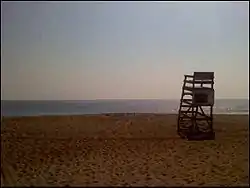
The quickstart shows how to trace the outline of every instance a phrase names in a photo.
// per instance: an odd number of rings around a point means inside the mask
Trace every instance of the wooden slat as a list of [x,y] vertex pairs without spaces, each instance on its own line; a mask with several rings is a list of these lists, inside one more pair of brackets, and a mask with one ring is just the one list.
[[188,114],[192,113],[192,111],[188,111],[182,110],[180,112],[185,114],[189,113]]
[[193,93],[188,93],[184,92],[183,95],[189,95],[193,96]]
[[183,132],[188,132],[190,129],[190,127],[186,128],[180,127],[180,131]]
[[190,104],[188,105],[181,105],[181,107],[192,107],[194,105]]
[[195,89],[192,87],[184,86],[186,87],[183,87],[184,90],[193,91]]
[[[197,103],[199,104],[193,104],[194,107],[200,106],[201,107],[212,107],[214,105],[212,104],[201,104]],[[186,103],[189,104],[191,103]]]
[[208,115],[204,113],[204,110],[202,114],[201,112],[197,111],[197,113],[198,114],[202,116],[206,116],[204,117],[210,118],[210,116],[208,116]]
[[183,75],[187,78],[193,78],[195,76],[191,75]]
[[209,117],[196,117],[196,120],[211,120],[213,118]]
[[214,90],[210,87],[196,87],[186,86],[182,88],[185,90],[191,91],[198,90],[198,91],[205,90]]
[[182,101],[183,103],[192,104],[192,99],[182,99]]
[[190,84],[194,82],[194,84],[213,84],[214,83],[212,79],[211,81],[209,80],[193,80],[195,81],[191,80],[185,80],[186,83],[190,83]]
[[188,120],[192,118],[191,116],[181,116],[179,119],[182,121],[187,121],[187,118]]

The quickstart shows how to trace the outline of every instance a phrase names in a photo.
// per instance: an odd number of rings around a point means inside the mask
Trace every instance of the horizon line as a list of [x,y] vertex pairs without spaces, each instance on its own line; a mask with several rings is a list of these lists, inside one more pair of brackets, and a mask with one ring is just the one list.
[[[56,100],[52,99],[1,99],[1,101],[88,101],[105,100],[180,100],[180,98],[176,98],[174,99],[175,98],[169,99],[171,98],[167,99],[160,98],[148,99],[150,98],[143,99],[139,99],[133,98],[129,99],[121,98],[102,99],[101,98],[99,99],[54,99]],[[215,100],[249,100],[249,98],[215,98]]]

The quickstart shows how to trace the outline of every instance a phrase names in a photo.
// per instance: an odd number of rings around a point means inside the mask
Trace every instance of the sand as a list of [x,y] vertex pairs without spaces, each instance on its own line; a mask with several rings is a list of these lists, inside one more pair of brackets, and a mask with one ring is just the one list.
[[25,117],[17,118],[3,118],[1,124],[1,179],[2,185],[17,186],[63,186],[67,185],[74,186],[179,186],[193,185],[204,186],[232,185],[236,186],[249,185],[249,165],[248,161],[249,125],[248,115],[216,115],[214,119],[214,127],[217,139],[213,141],[189,141],[179,138],[176,132],[176,115],[136,114],[108,114],[106,115]]

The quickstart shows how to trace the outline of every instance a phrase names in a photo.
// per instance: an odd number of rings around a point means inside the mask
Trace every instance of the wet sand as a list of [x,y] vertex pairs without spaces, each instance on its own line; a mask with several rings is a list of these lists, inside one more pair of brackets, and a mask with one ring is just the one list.
[[249,125],[248,115],[216,115],[214,119],[214,127],[217,138],[213,141],[187,141],[180,138],[176,132],[177,115],[135,114],[108,114],[106,115],[25,117],[17,118],[2,118],[1,127],[1,179],[2,185],[43,186],[62,186],[66,185],[77,186],[170,186],[194,185],[205,186],[232,185],[236,186],[249,185],[249,165],[248,161]]

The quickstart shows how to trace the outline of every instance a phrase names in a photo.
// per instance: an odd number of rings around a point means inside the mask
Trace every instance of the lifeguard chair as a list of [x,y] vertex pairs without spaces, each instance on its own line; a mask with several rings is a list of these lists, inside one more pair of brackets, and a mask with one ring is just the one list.
[[213,128],[213,116],[214,94],[214,72],[194,72],[194,75],[184,75],[185,79],[184,80],[180,102],[178,118],[178,124],[177,131],[181,138],[185,138],[189,140],[211,140],[215,138],[215,134]]

